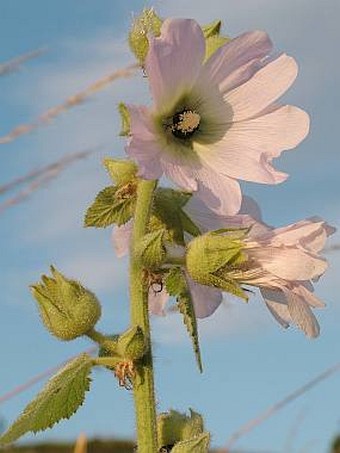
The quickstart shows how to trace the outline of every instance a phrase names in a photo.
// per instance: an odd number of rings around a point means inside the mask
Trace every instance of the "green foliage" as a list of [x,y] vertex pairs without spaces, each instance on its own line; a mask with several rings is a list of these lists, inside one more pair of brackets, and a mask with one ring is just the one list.
[[221,20],[216,20],[206,25],[202,26],[202,30],[205,38],[208,38],[214,36],[219,35],[221,30],[222,22]]
[[204,433],[189,440],[184,441],[177,443],[171,451],[173,453],[208,453],[209,449],[210,437],[209,433]]
[[180,268],[172,268],[166,278],[165,283],[168,294],[176,297],[178,307],[180,312],[183,316],[183,320],[191,339],[198,367],[201,373],[203,370],[199,342],[197,320],[195,315],[192,297],[185,278]]
[[182,209],[191,197],[191,194],[167,188],[158,188],[155,193],[153,207],[153,215],[157,220],[159,224],[159,228],[167,228],[167,240],[175,242],[180,245],[185,245],[184,240],[184,232],[187,232],[195,237],[201,233],[197,227]]
[[209,445],[209,434],[204,432],[204,425],[202,416],[190,409],[190,417],[173,410],[160,414],[157,421],[157,425],[159,444],[165,447],[166,446],[175,445],[171,451],[184,452],[182,453],[196,452],[207,453]]
[[220,34],[222,22],[219,19],[213,22],[202,27],[203,32],[206,42],[206,48],[205,61],[218,50],[222,46],[231,40],[231,38],[224,36]]
[[133,23],[130,31],[128,40],[131,51],[133,52],[139,63],[143,66],[146,57],[148,52],[149,47],[148,36],[151,35],[156,36],[156,37],[160,35],[162,20],[158,17],[153,8],[146,8],[140,15],[136,17]]
[[192,278],[200,284],[219,288],[245,300],[249,299],[237,281],[232,279],[232,271],[246,261],[246,257],[243,251],[243,244],[242,240],[246,234],[246,230],[242,229],[238,230],[226,230],[224,229],[202,235],[192,240],[187,246],[186,264],[188,272]]
[[121,136],[128,136],[130,133],[130,114],[128,109],[125,104],[123,102],[119,103],[118,108],[121,118],[121,130],[119,134]]
[[104,228],[113,224],[117,224],[119,226],[127,222],[133,215],[135,202],[129,198],[125,198],[117,197],[118,188],[114,186],[109,186],[102,190],[96,197],[94,201],[86,211],[84,223],[85,227],[91,227]]
[[218,49],[231,40],[229,37],[219,36],[215,35],[210,37],[206,39],[206,47],[205,60],[208,60]]
[[129,160],[119,159],[106,158],[103,160],[103,164],[107,171],[113,183],[117,185],[124,185],[130,182],[135,180],[138,168],[135,163]]
[[146,351],[146,347],[145,338],[142,329],[138,326],[134,326],[129,329],[120,335],[117,342],[117,351],[120,356],[132,360],[136,360],[140,359],[144,355]]
[[148,269],[155,269],[162,265],[166,256],[166,250],[164,244],[165,229],[160,229],[146,234],[139,243],[136,247],[136,252],[141,258],[144,267]]
[[87,333],[91,329],[92,329],[99,319],[101,314],[101,307],[99,302],[95,295],[90,291],[82,286],[79,282],[66,278],[51,265],[52,277],[42,276],[42,281],[31,286],[31,292],[38,304],[40,315],[45,326],[53,335],[62,340],[72,340]]
[[23,435],[29,432],[37,432],[50,428],[61,420],[70,418],[83,403],[85,396],[85,392],[89,390],[90,382],[90,374],[92,366],[92,358],[86,354],[82,354],[70,362],[52,378],[48,382],[44,388],[31,403],[29,403],[20,416],[0,438],[0,445],[4,445],[13,442]]

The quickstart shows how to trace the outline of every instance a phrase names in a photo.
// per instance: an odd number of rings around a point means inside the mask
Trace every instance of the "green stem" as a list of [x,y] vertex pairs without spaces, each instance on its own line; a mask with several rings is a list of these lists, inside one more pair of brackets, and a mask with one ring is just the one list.
[[154,383],[150,328],[148,306],[148,288],[144,281],[143,268],[141,261],[135,251],[138,244],[146,232],[149,219],[151,206],[153,195],[157,182],[155,181],[140,180],[138,185],[137,194],[137,200],[134,219],[134,224],[132,236],[130,266],[130,284],[131,318],[132,326],[141,326],[145,337],[147,351],[142,362],[138,368],[133,390],[134,394],[136,416],[138,447],[138,453],[155,453],[158,451],[156,418],[156,405],[154,389]]

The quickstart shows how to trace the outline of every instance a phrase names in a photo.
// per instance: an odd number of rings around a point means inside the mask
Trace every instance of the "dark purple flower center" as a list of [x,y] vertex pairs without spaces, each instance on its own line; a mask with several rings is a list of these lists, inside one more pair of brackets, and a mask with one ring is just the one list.
[[172,121],[171,131],[173,135],[177,138],[181,139],[185,139],[189,138],[199,129],[200,123],[200,115],[196,112],[192,110],[184,110],[177,113],[173,116]]

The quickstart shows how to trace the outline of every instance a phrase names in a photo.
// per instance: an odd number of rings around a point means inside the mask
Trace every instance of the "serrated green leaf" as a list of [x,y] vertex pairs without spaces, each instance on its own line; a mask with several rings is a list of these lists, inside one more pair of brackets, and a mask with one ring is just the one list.
[[176,297],[182,293],[186,290],[186,283],[180,268],[175,268],[174,266],[167,275],[165,279],[165,283],[166,289],[169,295],[175,297]]
[[179,214],[184,231],[195,237],[200,236],[201,232],[197,226],[186,213],[182,210],[181,211],[180,209]]
[[31,403],[30,402],[19,417],[0,438],[0,445],[4,445],[13,442],[23,435],[29,432],[37,432],[50,428],[55,424],[61,420],[70,418],[84,402],[85,392],[89,390],[90,382],[90,373],[92,366],[92,358],[86,354],[82,354],[71,361],[53,377],[49,380],[44,388]]
[[145,234],[144,236],[137,246],[137,252],[140,256],[142,260],[144,266],[148,269],[152,269],[157,268],[163,263],[166,256],[166,250],[164,244],[164,239],[165,231],[166,230],[162,229]]
[[125,104],[121,102],[118,106],[118,110],[120,114],[121,120],[121,130],[119,134],[121,136],[128,136],[130,133],[130,114],[128,109]]
[[97,196],[92,204],[88,209],[85,215],[84,223],[85,227],[91,227],[104,228],[115,223],[119,226],[127,222],[132,217],[134,208],[134,201],[129,198],[117,200],[116,195],[118,188],[113,186],[109,186],[102,190]]
[[192,300],[191,295],[189,291],[188,291],[178,296],[177,301],[179,310],[183,316],[183,320],[186,326],[188,332],[191,338],[192,344],[196,359],[197,364],[200,372],[203,372],[203,368],[202,363],[200,351],[198,332],[197,322],[195,314]]
[[171,453],[208,453],[209,449],[210,437],[210,433],[204,433],[189,440],[179,442],[172,448]]
[[[191,195],[187,193],[166,188],[158,188],[155,194],[153,206],[153,214],[167,231],[168,232],[167,239],[172,242],[176,242],[177,244],[184,245],[184,227],[183,222],[185,214],[184,213],[182,218],[182,208],[188,201]],[[186,223],[188,227],[190,221]]]
[[203,371],[202,363],[199,344],[198,328],[191,295],[186,280],[180,268],[172,268],[165,278],[165,284],[167,292],[171,296],[176,297],[178,307],[180,312],[183,316],[183,320],[192,341],[193,348],[200,373]]
[[127,184],[127,183],[136,178],[137,171],[138,169],[135,163],[129,160],[120,159],[104,158],[103,164],[107,171],[114,184],[121,185]]

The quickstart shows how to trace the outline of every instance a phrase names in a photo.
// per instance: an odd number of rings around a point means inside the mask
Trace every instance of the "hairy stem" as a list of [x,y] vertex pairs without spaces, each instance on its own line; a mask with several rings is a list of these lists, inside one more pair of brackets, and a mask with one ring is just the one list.
[[134,219],[134,224],[132,236],[130,264],[130,288],[131,316],[132,326],[141,326],[145,337],[147,351],[140,365],[137,369],[137,373],[133,386],[136,415],[138,448],[138,453],[154,453],[158,452],[157,438],[156,415],[156,406],[154,390],[153,362],[152,357],[151,340],[148,307],[148,288],[143,277],[143,267],[140,259],[135,252],[137,246],[146,232],[149,219],[154,190],[156,186],[156,181],[140,180],[137,191],[137,200]]

